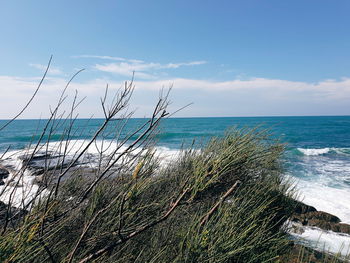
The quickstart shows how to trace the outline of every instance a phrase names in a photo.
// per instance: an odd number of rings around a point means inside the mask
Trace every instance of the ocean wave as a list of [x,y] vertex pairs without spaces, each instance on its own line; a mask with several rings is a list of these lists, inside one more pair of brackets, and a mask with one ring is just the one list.
[[[67,162],[79,155],[82,150],[87,147],[87,149],[81,158],[85,164],[85,159],[88,160],[90,165],[93,167],[100,157],[100,153],[103,153],[103,156],[107,156],[114,155],[115,157],[127,150],[128,144],[121,145],[115,141],[103,140],[97,140],[88,147],[88,140],[77,140],[73,140],[60,142],[51,142],[47,144],[42,144],[36,149],[35,156],[56,156],[55,158],[49,157],[55,161],[64,155],[66,156]],[[10,166],[20,168],[19,165],[25,156],[29,156],[33,153],[34,146],[18,150],[13,150],[5,153],[0,161],[5,163]],[[178,155],[181,150],[177,149],[172,149],[162,146],[154,147],[158,157],[161,157],[161,160],[167,159],[169,161]],[[142,148],[135,148],[131,151],[135,154],[140,152]]]
[[[8,177],[3,180],[5,185],[0,185],[0,200],[6,204],[11,203],[12,206],[19,207],[25,207],[37,193],[40,187],[35,183],[36,177],[30,167],[21,173],[25,161],[32,153],[34,149],[31,147],[20,150],[12,150],[5,153],[0,161],[1,165],[10,169],[10,173]],[[44,168],[55,167],[63,162],[62,156],[65,155],[64,164],[69,165],[72,161],[84,148],[88,146],[88,141],[84,140],[70,140],[65,149],[65,142],[51,142],[47,144],[40,145],[35,154],[38,158],[34,158],[31,165],[34,167]],[[123,152],[127,150],[128,145],[120,145],[113,141],[102,141],[98,140],[90,145],[85,153],[80,158],[78,165],[93,167],[97,167],[99,164],[100,153],[103,152],[105,159],[112,158],[116,158]],[[156,147],[154,150],[161,164],[168,164],[178,156],[181,150],[172,149],[165,147]],[[141,149],[132,150],[132,154],[140,153]],[[117,162],[117,165],[123,163],[124,159]],[[46,195],[46,190],[44,190],[42,196]],[[18,181],[17,186],[12,183]],[[115,152],[116,148],[119,151]]]
[[327,147],[325,148],[297,148],[298,151],[304,155],[309,156],[315,156],[320,155],[334,153],[332,154],[337,154],[350,155],[350,148],[341,148]]
[[350,255],[350,235],[342,233],[338,233],[331,231],[327,231],[314,227],[305,226],[299,225],[301,226],[297,226],[302,229],[301,233],[290,232],[290,234],[296,238],[303,243],[305,243],[310,246],[317,250],[322,251],[326,251],[333,254],[337,254],[346,257]]
[[322,179],[320,178],[314,181],[304,180],[298,180],[296,185],[296,189],[299,193],[301,200],[306,204],[314,206],[317,210],[327,212],[335,215],[339,217],[343,223],[350,224],[350,188],[335,188],[327,185],[327,178]]

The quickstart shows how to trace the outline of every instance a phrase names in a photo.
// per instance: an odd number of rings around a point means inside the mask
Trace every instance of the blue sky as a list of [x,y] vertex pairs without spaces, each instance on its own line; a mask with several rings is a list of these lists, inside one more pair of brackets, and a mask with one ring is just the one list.
[[0,118],[9,118],[23,105],[33,91],[51,54],[54,56],[51,72],[34,102],[22,118],[37,118],[48,113],[48,105],[53,104],[65,82],[78,69],[85,68],[72,85],[72,93],[76,88],[82,97],[87,97],[81,108],[81,117],[95,116],[100,117],[102,113],[98,104],[98,97],[102,95],[107,82],[113,88],[118,88],[123,80],[129,80],[132,71],[136,72],[136,89],[132,107],[137,109],[135,116],[144,116],[148,114],[157,98],[159,88],[173,85],[171,110],[193,101],[191,106],[180,112],[178,116],[340,115],[350,115],[350,1],[330,0],[283,0],[205,1],[193,0],[77,1],[23,1],[14,0],[0,2],[0,99]]

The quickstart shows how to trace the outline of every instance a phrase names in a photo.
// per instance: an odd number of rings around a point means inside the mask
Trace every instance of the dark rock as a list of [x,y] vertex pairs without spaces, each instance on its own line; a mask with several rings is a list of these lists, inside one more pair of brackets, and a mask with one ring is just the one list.
[[301,223],[302,225],[307,226],[317,227],[324,230],[328,231],[332,231],[334,232],[350,234],[350,225],[342,223],[340,223],[340,219],[337,217],[331,214],[321,211],[316,211],[312,212],[308,212],[303,214],[294,214],[291,218],[292,221]]
[[333,231],[336,232],[346,233],[350,235],[350,226],[349,224],[339,223],[340,224],[335,224],[335,227]]
[[309,221],[308,225],[318,227],[325,230],[330,230],[334,232],[349,234],[350,236],[350,225],[342,223],[335,223],[322,221],[322,220],[313,219]]
[[5,184],[5,183],[1,178],[0,181],[0,186]]
[[295,209],[294,210],[296,214],[302,214],[310,212],[314,212],[318,210],[315,207],[307,205],[299,201],[295,200],[292,201],[294,206],[295,206]]
[[0,168],[0,180],[3,179],[7,178],[9,174],[9,171],[8,170],[1,167]]
[[4,169],[5,168],[0,168],[0,175],[5,175],[9,174],[8,170]]
[[33,156],[32,157],[31,153],[27,153],[29,154],[25,154],[18,157],[18,159],[22,160],[24,162],[28,162],[34,160],[42,160],[46,159],[51,158],[51,154],[47,153],[38,153]]
[[0,180],[6,179],[8,177],[8,173],[7,175],[0,175]]
[[[24,166],[25,166],[30,170],[33,175],[41,175],[50,171],[54,170],[58,170],[66,168],[71,164],[72,160],[72,156],[68,156],[58,155],[54,153],[50,152],[38,152],[33,157],[30,153],[17,157],[22,161]],[[75,166],[81,163],[77,162],[76,162],[74,166]]]
[[305,214],[308,217],[306,218],[312,219],[324,221],[332,223],[340,223],[341,220],[338,217],[328,213],[321,211],[315,211],[313,212],[309,212]]

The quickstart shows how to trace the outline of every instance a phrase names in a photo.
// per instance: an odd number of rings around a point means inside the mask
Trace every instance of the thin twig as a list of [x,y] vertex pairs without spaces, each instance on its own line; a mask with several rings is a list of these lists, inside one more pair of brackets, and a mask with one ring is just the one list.
[[225,200],[228,196],[240,186],[241,182],[239,180],[235,182],[227,191],[218,201],[204,217],[201,222],[200,225],[201,226],[203,226],[209,219],[212,215]]

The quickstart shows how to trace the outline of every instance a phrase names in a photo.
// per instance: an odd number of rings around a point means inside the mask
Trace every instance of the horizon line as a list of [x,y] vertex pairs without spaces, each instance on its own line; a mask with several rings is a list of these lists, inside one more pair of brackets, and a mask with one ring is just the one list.
[[[274,118],[287,117],[285,118],[292,117],[350,117],[350,114],[345,114],[343,115],[253,115],[233,116],[185,116],[175,117],[163,118],[166,119],[177,119],[204,118]],[[48,118],[18,118],[14,120],[48,120]],[[84,117],[82,118],[76,118],[79,119],[84,119],[101,120],[106,118],[100,117],[95,117],[97,118],[91,117],[92,118]],[[132,117],[128,119],[146,119],[151,117]],[[13,120],[10,118],[8,119],[0,119],[0,121],[8,121]],[[120,119],[124,119],[122,118],[115,118],[114,120]]]

